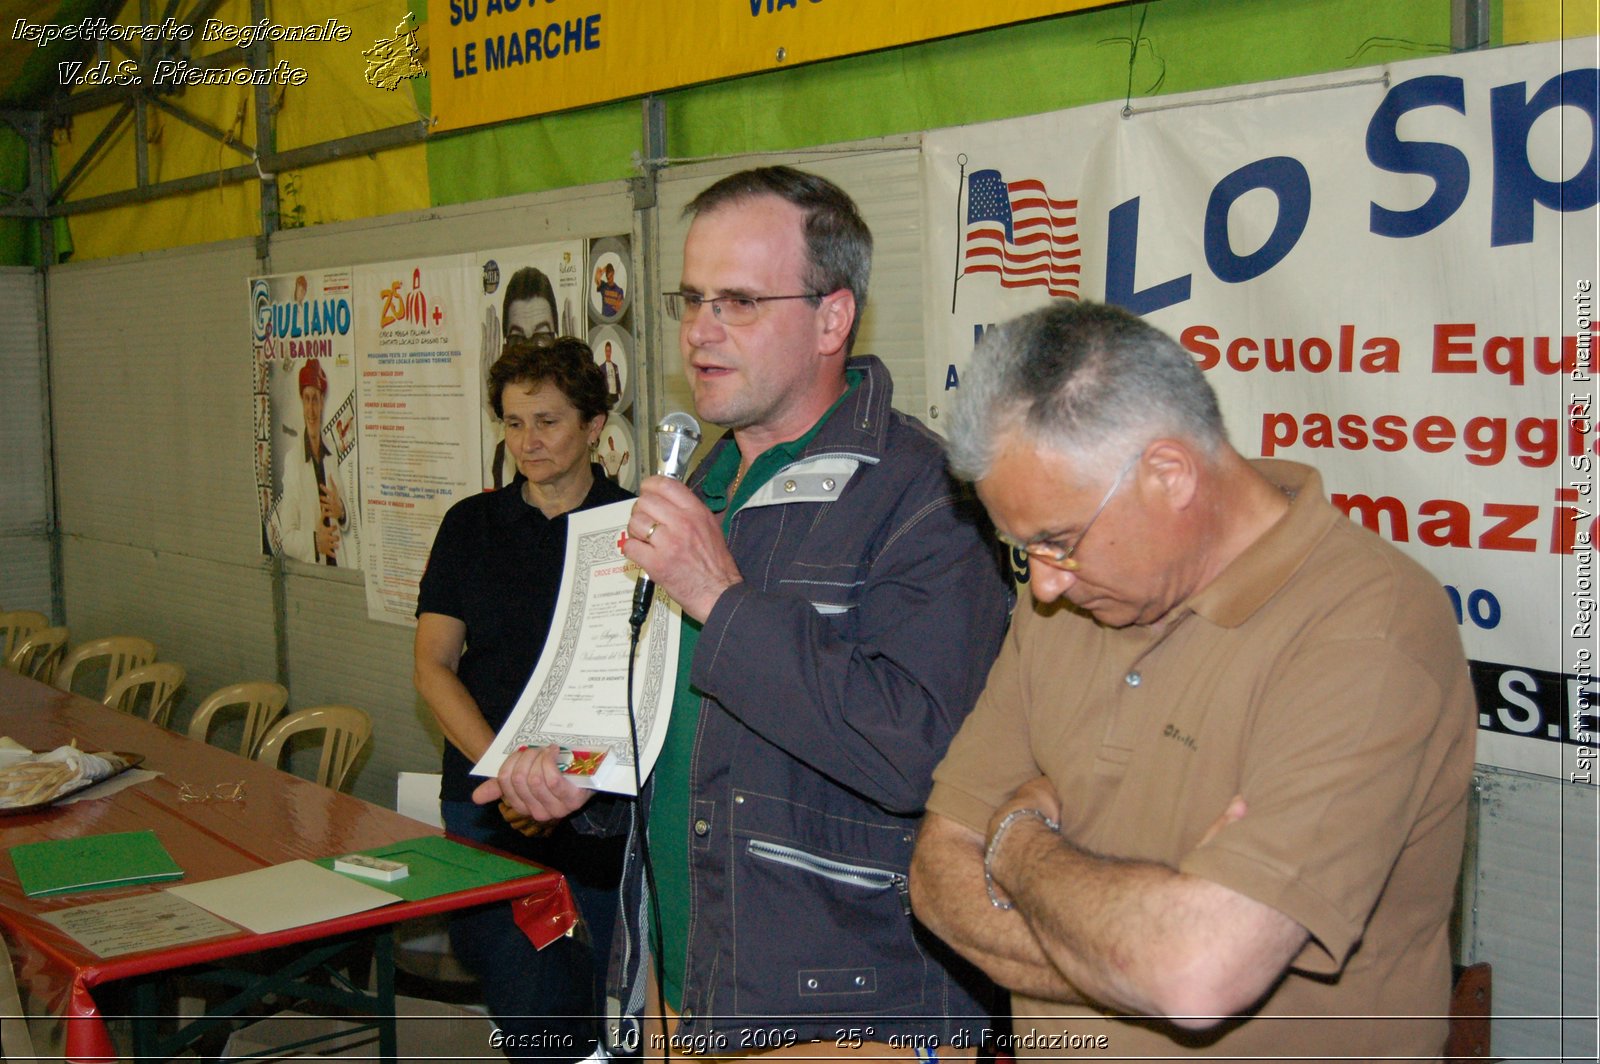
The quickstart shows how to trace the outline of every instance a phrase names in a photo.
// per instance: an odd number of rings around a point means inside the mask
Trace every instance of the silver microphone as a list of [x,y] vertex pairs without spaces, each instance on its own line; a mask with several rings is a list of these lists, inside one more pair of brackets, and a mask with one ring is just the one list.
[[656,442],[660,457],[657,474],[683,481],[688,471],[690,459],[702,439],[699,423],[692,415],[679,411],[667,414],[656,427]]
[[[702,438],[699,423],[692,415],[679,411],[667,414],[656,427],[656,442],[659,455],[657,474],[682,482],[687,474],[690,461]],[[641,576],[634,593],[629,623],[635,634],[640,630],[653,600],[654,583],[647,574]]]

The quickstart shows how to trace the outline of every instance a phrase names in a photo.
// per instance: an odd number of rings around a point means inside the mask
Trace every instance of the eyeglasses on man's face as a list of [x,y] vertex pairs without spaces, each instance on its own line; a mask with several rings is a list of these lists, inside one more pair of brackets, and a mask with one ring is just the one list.
[[1075,571],[1080,567],[1074,555],[1119,488],[1124,479],[1142,455],[1134,454],[1118,473],[1091,516],[1076,537],[1068,544],[1062,534],[1047,532],[1025,542],[1019,541],[1003,532],[997,532],[997,538],[1009,547],[1023,552],[1033,559],[1062,570]]
[[768,302],[801,299],[817,301],[829,294],[818,292],[787,295],[753,296],[723,296],[708,298],[697,292],[674,291],[663,294],[667,315],[674,321],[688,322],[694,320],[705,306],[710,308],[714,317],[723,325],[740,326],[752,324],[760,315],[763,304]]

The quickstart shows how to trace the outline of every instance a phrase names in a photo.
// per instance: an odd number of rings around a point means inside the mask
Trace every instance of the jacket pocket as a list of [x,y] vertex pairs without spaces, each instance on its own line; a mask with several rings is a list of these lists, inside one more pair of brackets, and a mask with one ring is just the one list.
[[740,1015],[823,1016],[845,1009],[856,1015],[920,1015],[937,1004],[933,965],[919,947],[909,909],[909,826],[851,818],[748,791],[737,793],[733,816],[731,906],[734,1012]]
[[847,863],[823,857],[795,848],[751,838],[746,846],[747,853],[759,860],[771,861],[820,876],[838,883],[856,886],[869,891],[882,891],[893,889],[898,896],[904,915],[910,917],[911,911],[908,878],[905,874],[867,866]]

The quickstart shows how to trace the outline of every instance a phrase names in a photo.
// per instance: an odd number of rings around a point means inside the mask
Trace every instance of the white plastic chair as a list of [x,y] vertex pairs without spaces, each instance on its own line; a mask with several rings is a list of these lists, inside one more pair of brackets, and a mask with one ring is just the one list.
[[280,684],[268,680],[233,684],[218,690],[205,699],[191,717],[187,733],[189,738],[209,743],[209,732],[214,718],[218,712],[243,707],[244,715],[241,724],[241,738],[237,753],[248,758],[267,729],[285,709],[290,692]]
[[10,668],[22,675],[47,683],[53,683],[59,665],[65,653],[70,631],[64,625],[38,629],[19,641],[6,664]]
[[19,643],[34,632],[49,626],[49,620],[44,614],[29,610],[17,610],[13,611],[0,611],[0,662],[9,663]]
[[[108,706],[119,711],[142,717],[165,728],[177,692],[186,678],[186,670],[180,665],[170,662],[153,662],[130,670],[112,682],[103,701]],[[143,714],[137,710],[142,699],[147,703]]]
[[319,730],[324,732],[320,763],[314,780],[322,785],[341,790],[349,769],[371,735],[371,718],[359,708],[346,705],[327,705],[292,712],[273,725],[262,739],[253,758],[277,768],[286,740],[301,732]]
[[79,669],[87,663],[105,660],[105,687],[96,697],[103,701],[117,679],[129,670],[154,661],[157,655],[155,644],[145,639],[133,636],[114,636],[85,642],[70,650],[60,664],[54,683],[60,689],[71,691],[74,678]]

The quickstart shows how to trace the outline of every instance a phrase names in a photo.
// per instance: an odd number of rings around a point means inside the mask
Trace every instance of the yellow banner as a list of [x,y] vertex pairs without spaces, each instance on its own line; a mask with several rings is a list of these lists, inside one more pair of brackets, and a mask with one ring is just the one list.
[[978,2],[883,0],[433,0],[430,5],[428,66],[436,131],[450,130],[552,112],[684,86],[929,40],[1051,15],[1108,5],[1112,0],[985,0]]

